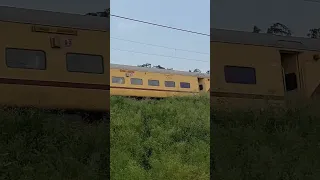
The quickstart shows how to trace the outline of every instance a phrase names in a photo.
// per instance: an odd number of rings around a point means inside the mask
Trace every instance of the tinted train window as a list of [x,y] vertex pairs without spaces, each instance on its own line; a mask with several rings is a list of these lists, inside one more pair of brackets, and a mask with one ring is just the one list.
[[112,79],[112,83],[117,84],[125,84],[125,79],[122,77],[114,77],[113,75]]
[[6,55],[5,53],[7,67],[14,68],[28,69],[45,70],[46,68],[46,55],[44,51],[36,50],[18,49],[10,48],[6,48]]
[[175,87],[175,82],[173,81],[165,81],[165,87]]
[[184,82],[180,82],[180,87],[183,88],[190,88],[190,83]]
[[199,86],[199,90],[202,91],[203,89],[203,85],[201,83]]
[[131,83],[131,84],[136,85],[143,85],[143,80],[138,78],[132,78],[130,79]]
[[286,91],[291,91],[297,89],[298,85],[297,82],[297,78],[295,73],[288,73],[290,74],[286,74],[285,77],[286,87]]
[[248,84],[256,84],[256,73],[254,68],[248,67],[229,66],[225,66],[224,69],[225,76],[225,80],[227,83],[231,83]]
[[78,72],[87,73],[102,74],[104,73],[103,62],[103,57],[99,55],[91,55],[81,54],[71,53],[67,53],[66,57],[67,63],[67,70],[70,72]]
[[159,86],[159,81],[157,80],[148,80],[148,85],[151,86]]

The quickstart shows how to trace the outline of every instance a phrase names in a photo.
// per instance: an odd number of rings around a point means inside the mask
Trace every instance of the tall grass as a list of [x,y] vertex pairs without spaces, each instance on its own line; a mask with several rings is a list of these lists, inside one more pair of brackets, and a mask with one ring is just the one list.
[[90,179],[95,180],[106,179],[106,175],[107,161],[109,157],[106,150],[108,146],[107,141],[107,126],[103,123],[89,125],[80,121],[70,121],[62,115],[53,115],[39,110],[7,109],[0,109],[0,179],[9,180],[13,179],[34,180],[42,180],[46,179],[53,180],[59,179],[63,180]]
[[137,101],[120,97],[111,97],[111,104],[111,177],[115,180],[145,180],[149,179],[160,180],[166,179],[167,180],[202,180],[210,178],[210,114],[210,110],[209,97],[205,96],[197,97],[173,98],[158,101],[150,100]]
[[[155,179],[180,180],[209,179],[209,156],[210,126],[209,113],[210,109],[208,97],[201,97],[171,98],[164,100],[146,100],[140,101],[119,97],[111,97],[110,121],[111,179],[118,180],[134,180]],[[107,141],[108,137],[108,126],[104,123],[89,124],[83,121],[68,118],[61,114],[50,114],[41,110],[7,109],[0,109],[0,179],[12,179],[37,180],[50,179],[54,180],[75,179],[91,180],[106,179],[106,171],[108,167]]]
[[257,179],[262,180],[289,180],[308,179],[313,180],[320,179],[320,117],[317,108],[318,106],[311,106],[314,107],[300,108],[293,110],[281,110],[269,109],[263,112],[253,111],[246,112],[242,111],[232,112],[217,111],[213,110],[211,113],[211,119],[212,147],[214,163],[213,170],[213,179],[235,180],[233,179],[253,180]]
[[[198,97],[170,98],[162,100],[143,100],[139,101],[121,97],[111,97],[110,123],[111,179],[116,180],[145,180],[149,179],[160,180],[196,180],[209,179],[210,148],[210,113],[211,119],[211,134],[213,166],[213,178],[227,180],[241,179],[245,180],[258,179],[292,180],[305,179],[316,180],[320,178],[320,115],[317,104],[301,109],[288,110],[282,109],[269,109],[262,111],[234,111],[230,112],[214,109],[210,112],[209,98],[205,96]],[[66,118],[63,114],[54,115],[38,110],[8,109],[0,109],[0,179],[23,179],[27,180],[58,179],[94,179],[106,179],[108,156],[107,152],[108,128],[104,122],[91,124]]]

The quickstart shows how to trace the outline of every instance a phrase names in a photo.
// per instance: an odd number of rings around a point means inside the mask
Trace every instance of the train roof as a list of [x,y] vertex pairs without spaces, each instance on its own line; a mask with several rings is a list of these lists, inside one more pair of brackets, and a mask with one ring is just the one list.
[[245,44],[252,45],[269,46],[274,47],[291,49],[302,50],[320,51],[320,40],[316,39],[300,37],[284,36],[275,35],[264,33],[257,33],[238,31],[220,29],[216,29],[212,28],[210,34],[210,38],[211,42],[222,42],[226,43]]
[[201,78],[210,78],[210,75],[208,74],[202,73],[188,72],[184,71],[170,70],[163,69],[151,68],[144,67],[132,66],[126,65],[114,64],[110,64],[110,68],[113,69],[122,69],[134,71],[151,72],[155,73],[168,74],[182,75],[189,76],[193,76]]
[[109,31],[110,27],[110,18],[93,16],[82,15],[48,11],[40,10],[36,10],[20,8],[4,6],[0,6],[0,21],[13,22],[19,23],[34,24],[41,25],[56,26],[69,28],[73,28],[90,30],[105,31]]

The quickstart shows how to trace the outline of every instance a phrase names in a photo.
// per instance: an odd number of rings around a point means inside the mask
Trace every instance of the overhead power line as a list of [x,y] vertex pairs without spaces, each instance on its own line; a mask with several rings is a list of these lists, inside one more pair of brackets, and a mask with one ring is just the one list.
[[137,22],[151,25],[165,28],[181,31],[190,33],[200,35],[206,36],[210,36],[211,35],[199,32],[191,31],[192,30],[187,30],[183,29],[170,26],[158,24],[150,22],[139,20],[135,19],[122,16],[121,16],[110,14],[110,16],[114,17],[128,20]]
[[144,45],[157,47],[169,49],[181,51],[194,53],[201,54],[211,55],[210,54],[210,53],[201,52],[189,50],[182,49],[170,47],[159,45],[158,45],[147,43],[140,42],[131,40],[124,39],[115,37],[110,37],[110,38],[119,40],[124,41],[130,42],[138,44],[140,44]]
[[114,50],[127,52],[139,54],[149,55],[163,57],[171,58],[180,59],[191,61],[206,62],[210,62],[208,61],[196,59],[193,59],[180,57],[170,56],[167,55],[155,54],[142,52],[127,50],[118,49],[114,48],[110,48]]

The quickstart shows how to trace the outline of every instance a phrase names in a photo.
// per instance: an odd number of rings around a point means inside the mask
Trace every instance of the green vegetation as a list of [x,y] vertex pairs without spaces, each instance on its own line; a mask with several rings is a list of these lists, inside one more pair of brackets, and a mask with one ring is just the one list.
[[[206,95],[197,97],[171,98],[161,100],[136,100],[120,97],[111,97],[111,126],[110,130],[111,180],[146,180],[150,179],[159,180],[196,180],[209,179],[210,147],[210,128],[209,114],[210,110],[209,99]],[[320,159],[320,118],[317,106],[313,105],[302,109],[292,110],[271,109],[251,112],[212,110],[211,117],[214,166],[213,173],[213,178],[226,180],[243,179],[247,180],[258,179],[292,180],[297,179],[319,179],[320,175],[319,167]],[[59,179],[75,179],[91,180],[106,179],[106,173],[108,158],[108,149],[107,125],[102,122],[92,124],[66,117],[62,114],[54,115],[38,110],[8,109],[0,109],[0,179],[22,179],[26,180]]]
[[[110,146],[111,163],[110,172],[113,180],[145,180],[149,179],[160,180],[196,180],[209,179],[210,126],[209,115],[210,109],[209,98],[205,96],[197,97],[171,98],[161,100],[136,100],[120,97],[111,97],[111,129]],[[214,167],[213,178],[226,180],[243,179],[247,180],[258,179],[292,180],[297,179],[319,179],[320,175],[319,167],[320,159],[320,118],[317,106],[313,105],[302,109],[292,110],[271,109],[251,112],[212,110],[211,114]],[[92,124],[66,117],[62,114],[55,115],[39,110],[7,109],[0,109],[0,179],[22,179],[26,180],[59,179],[88,179],[92,180],[105,179],[108,159],[108,144],[107,136],[108,128],[104,122]]]
[[212,111],[211,115],[212,123],[212,134],[214,165],[213,179],[218,179],[231,180],[238,179],[251,180],[256,179],[267,180],[271,179],[278,180],[319,179],[320,177],[319,165],[320,161],[320,155],[319,151],[320,147],[320,120],[317,106],[310,106],[306,108],[301,108],[294,110],[279,110],[271,109],[261,112],[254,111],[250,112],[234,112]]
[[[126,98],[116,97],[111,97],[111,138],[111,169],[111,179],[116,180],[142,180],[146,179],[163,180],[195,180],[209,179],[209,133],[209,117],[210,106],[208,97],[200,97],[172,98],[164,100],[144,100],[138,101]],[[0,179],[13,179],[34,180],[53,179],[70,180],[75,179],[91,180],[106,179],[106,173],[108,158],[107,150],[108,146],[107,136],[108,128],[104,122],[92,124],[59,114],[54,114],[34,109],[0,109]]]
[[0,109],[0,180],[14,180],[18,179],[29,180],[71,180],[86,179],[95,180],[106,179],[106,172],[108,156],[106,149],[107,147],[107,126],[103,123],[90,125],[80,120],[75,121],[61,115],[54,115],[39,110],[7,109]]
[[153,100],[136,101],[131,99],[116,97],[111,97],[111,177],[115,180],[147,180],[151,179],[158,180],[206,180],[210,178],[210,110],[209,97],[205,96],[197,97],[171,98],[157,101]]

